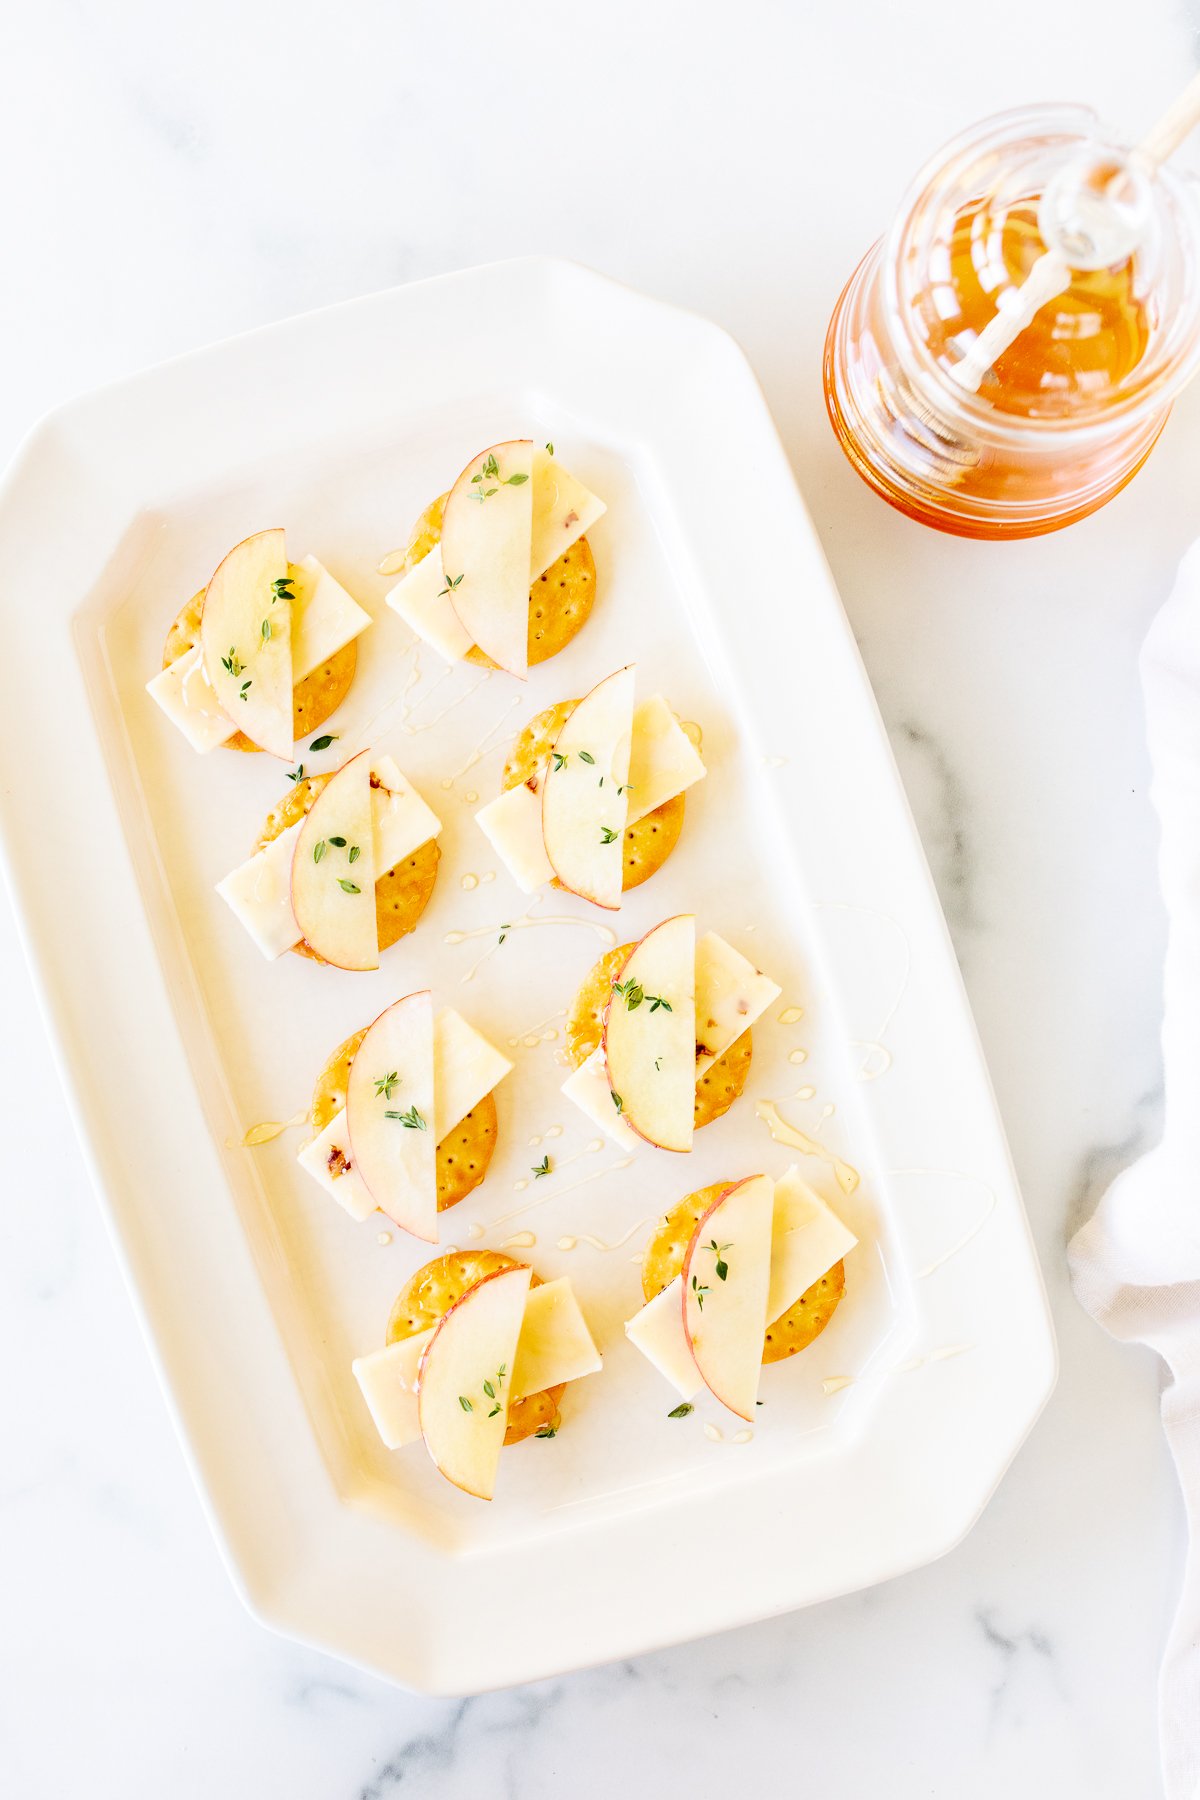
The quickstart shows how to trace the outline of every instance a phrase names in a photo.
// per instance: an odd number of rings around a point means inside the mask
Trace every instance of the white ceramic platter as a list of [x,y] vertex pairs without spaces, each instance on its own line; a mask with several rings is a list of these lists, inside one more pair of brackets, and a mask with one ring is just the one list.
[[[66,407],[34,431],[0,493],[6,648],[0,671],[8,750],[0,807],[10,880],[80,1132],[214,1529],[246,1601],[264,1621],[415,1688],[461,1694],[629,1654],[860,1587],[940,1555],[974,1522],[1051,1389],[1056,1362],[1039,1273],[956,964],[884,734],[833,584],[751,370],[718,329],[568,265],[533,260],[467,272],[301,318],[173,363]],[[438,1477],[419,1446],[389,1455],[376,1440],[349,1369],[352,1356],[380,1346],[391,1297],[428,1252],[344,1216],[295,1166],[299,1129],[256,1151],[236,1147],[247,1125],[301,1113],[326,1054],[394,997],[425,984],[512,1052],[518,1068],[499,1090],[500,1146],[487,1182],[443,1222],[451,1243],[517,1244],[544,1277],[569,1271],[606,1356],[605,1373],[568,1389],[561,1434],[506,1453],[495,1503],[472,1502]],[[784,997],[760,1027],[748,1095],[700,1137],[690,1161],[647,1149],[628,1165],[559,1094],[559,1013],[603,945],[586,903],[548,895],[531,912],[568,921],[498,933],[527,911],[470,816],[497,789],[504,747],[525,718],[636,658],[640,685],[702,724],[709,776],[691,796],[678,852],[621,910],[625,940],[676,910],[693,910],[782,982]],[[370,741],[390,751],[445,820],[440,881],[421,926],[366,977],[259,954],[214,893],[286,783],[272,758],[193,754],[144,694],[170,619],[234,541],[285,524],[292,556],[317,553],[374,614],[335,752],[307,760],[319,768]],[[859,1232],[843,1307],[808,1353],[766,1371],[752,1442],[714,1402],[669,1421],[672,1393],[621,1333],[641,1299],[636,1255],[654,1216],[691,1187],[792,1161],[754,1114],[759,1099],[774,1098],[819,1151],[799,1160]],[[479,447],[514,434],[545,440],[610,506],[594,534],[599,600],[586,631],[528,682],[440,666],[386,607],[376,565]],[[834,1181],[834,1156],[862,1173],[849,1200]],[[555,1173],[534,1184],[529,1169],[548,1149]]]

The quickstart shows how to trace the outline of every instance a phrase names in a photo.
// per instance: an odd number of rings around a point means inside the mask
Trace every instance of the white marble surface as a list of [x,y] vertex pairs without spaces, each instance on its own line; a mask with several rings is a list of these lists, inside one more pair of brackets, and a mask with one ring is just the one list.
[[0,454],[48,404],[190,346],[321,303],[428,273],[538,248],[572,256],[715,317],[741,339],[758,369],[818,523],[891,731],[966,975],[1052,1291],[1063,1363],[1057,1395],[976,1531],[945,1561],[873,1592],[614,1668],[458,1705],[411,1698],[265,1633],[245,1617],[226,1582],[194,1497],[76,1150],[22,963],[6,927],[0,940],[0,1058],[7,1164],[0,1251],[0,1787],[20,1797],[265,1794],[375,1800],[401,1792],[438,1800],[815,1790],[825,1798],[1139,1800],[1157,1794],[1153,1677],[1179,1565],[1179,1514],[1157,1422],[1155,1362],[1109,1344],[1074,1306],[1064,1279],[1063,1234],[1099,1183],[1156,1128],[1159,918],[1135,672],[1136,647],[1182,547],[1199,530],[1200,391],[1185,399],[1136,485],[1096,519],[1043,543],[984,548],[941,538],[896,518],[858,484],[833,445],[819,396],[819,344],[837,288],[927,151],[968,119],[1027,99],[1081,97],[1137,129],[1193,68],[1189,7],[1145,0],[1135,44],[1120,0],[1059,0],[1011,0],[1003,10],[924,0],[843,7],[760,0],[479,7],[218,0],[188,11],[141,0],[45,0],[0,22],[7,76],[0,124],[6,276],[0,287]]

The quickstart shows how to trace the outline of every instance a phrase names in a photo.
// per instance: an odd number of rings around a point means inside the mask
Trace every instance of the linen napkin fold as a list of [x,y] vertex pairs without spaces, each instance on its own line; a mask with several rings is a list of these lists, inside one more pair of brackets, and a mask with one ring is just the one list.
[[1159,876],[1168,917],[1163,1016],[1164,1121],[1161,1142],[1116,1179],[1068,1248],[1076,1298],[1113,1337],[1150,1346],[1162,1357],[1168,1372],[1160,1403],[1164,1428],[1180,1481],[1190,1535],[1181,1595],[1166,1647],[1160,1678],[1159,1716],[1166,1800],[1197,1800],[1200,1795],[1200,548],[1197,543],[1182,561],[1173,591],[1149,629],[1140,661],[1153,778],[1150,795],[1160,820]]

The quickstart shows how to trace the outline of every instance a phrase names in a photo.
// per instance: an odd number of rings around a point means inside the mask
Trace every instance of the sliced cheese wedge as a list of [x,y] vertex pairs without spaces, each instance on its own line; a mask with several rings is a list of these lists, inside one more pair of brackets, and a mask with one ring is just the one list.
[[301,938],[291,904],[291,868],[295,845],[303,820],[297,821],[217,884],[216,891],[226,902],[267,959],[274,960],[293,947]]
[[684,1400],[692,1400],[703,1385],[684,1330],[682,1303],[682,1275],[678,1275],[625,1324],[626,1336],[666,1379]]
[[585,1061],[562,1085],[561,1092],[575,1103],[616,1145],[636,1151],[643,1141],[624,1119],[613,1098],[603,1048],[598,1046]]
[[638,703],[634,712],[628,782],[628,805],[627,825],[634,824],[649,813],[685,791],[705,776],[706,770],[700,754],[660,693]]
[[297,1161],[353,1219],[360,1222],[379,1209],[354,1165],[344,1107],[298,1154]]
[[[265,956],[272,961],[294,947],[302,937],[292,909],[290,882],[295,843],[303,822],[297,822],[217,884],[217,892],[224,898]],[[388,872],[441,832],[441,823],[389,756],[375,757],[370,772],[379,785],[371,788],[372,843],[376,875]]]
[[436,1141],[440,1142],[513,1068],[514,1064],[452,1007],[445,1007],[438,1012],[434,1021],[434,1116]]
[[[290,608],[292,683],[298,684],[358,636],[372,623],[371,617],[311,554],[298,564],[287,565],[295,596]],[[173,661],[146,685],[148,692],[196,750],[206,753],[229,741],[239,727],[221,709],[205,673],[202,652],[198,645]]]
[[696,977],[696,1042],[703,1047],[697,1058],[698,1077],[736,1041],[765,1011],[781,993],[781,988],[717,934],[709,931],[697,944]]
[[794,1164],[776,1181],[767,1318],[770,1323],[779,1318],[816,1282],[855,1248],[858,1240],[820,1196],[805,1182]]
[[547,855],[542,830],[542,808],[540,796],[522,783],[506,791],[475,814],[476,820],[518,886],[527,894],[531,894],[554,878],[554,869]]
[[[606,504],[542,450],[535,450],[533,460],[530,586],[597,522],[606,510]],[[387,602],[431,648],[449,662],[460,661],[474,645],[451,603],[440,542],[398,582],[386,596]]]
[[[602,1362],[568,1278],[562,1277],[529,1289],[513,1366],[512,1401],[601,1371]],[[422,1354],[434,1332],[432,1328],[354,1361],[352,1368],[383,1443],[390,1449],[402,1448],[421,1437],[415,1387]]]

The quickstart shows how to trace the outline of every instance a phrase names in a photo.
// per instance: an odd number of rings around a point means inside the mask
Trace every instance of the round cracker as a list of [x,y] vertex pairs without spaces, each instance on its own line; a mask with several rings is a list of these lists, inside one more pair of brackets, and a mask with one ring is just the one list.
[[[436,1145],[438,1212],[446,1211],[458,1203],[484,1181],[494,1151],[498,1133],[498,1117],[493,1093],[488,1094]],[[366,1032],[366,1027],[350,1036],[333,1052],[319,1075],[313,1093],[310,1116],[315,1132],[319,1134],[345,1105],[351,1065]]]
[[[435,885],[441,853],[436,840],[431,840],[395,866],[377,877],[375,887],[377,935],[381,953],[414,929],[427,906]],[[330,777],[328,773],[299,779],[267,816],[253,849],[257,852],[306,815]],[[318,962],[325,961],[303,940],[293,947],[294,953]]]
[[[713,1183],[682,1198],[660,1221],[645,1250],[642,1268],[642,1285],[645,1301],[650,1301],[682,1271],[687,1246],[703,1214],[732,1182]],[[784,1360],[804,1349],[825,1329],[843,1296],[845,1282],[843,1262],[839,1261],[798,1299],[789,1310],[768,1325],[764,1337],[763,1364]]]
[[[592,968],[577,993],[568,1012],[564,1033],[566,1055],[573,1068],[578,1068],[599,1045],[602,1039],[604,1014],[613,985],[634,945],[625,945],[607,951]],[[743,1091],[749,1074],[753,1052],[752,1030],[748,1029],[698,1077],[693,1125],[697,1130],[723,1116]]]
[[[487,1274],[524,1265],[502,1252],[479,1249],[449,1252],[414,1272],[397,1297],[388,1320],[386,1341],[389,1345],[432,1328],[461,1296]],[[510,1410],[505,1445],[517,1444],[542,1429],[557,1428],[563,1383],[515,1402]],[[534,1272],[530,1285],[540,1285],[540,1278]]]
[[[353,640],[294,686],[293,694],[293,740],[301,740],[327,720],[347,696],[354,679],[357,657],[357,640]],[[206,589],[201,589],[186,602],[169,629],[163,651],[163,667],[194,648],[198,641]],[[226,747],[249,753],[256,752],[261,748],[239,731],[227,743]]]
[[[532,583],[530,592],[527,649],[529,666],[534,666],[559,653],[577,634],[589,618],[595,598],[596,569],[593,554],[585,536],[577,540],[548,570]],[[422,511],[410,535],[400,573],[405,575],[440,542],[446,494],[442,494]],[[481,667],[496,668],[494,662],[475,645],[466,652],[466,660]]]
[[[662,867],[677,843],[684,820],[685,796],[680,793],[625,829],[623,840],[623,892],[641,885]],[[565,722],[579,701],[561,701],[534,716],[515,739],[504,767],[502,783],[503,791],[526,784],[536,793],[542,769]],[[551,885],[561,888],[561,883],[554,879]]]

